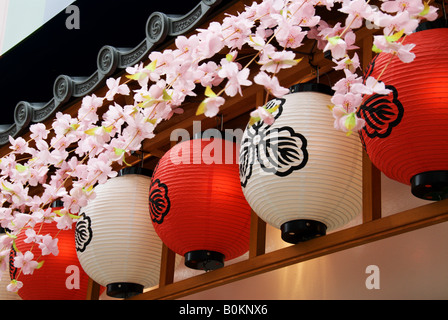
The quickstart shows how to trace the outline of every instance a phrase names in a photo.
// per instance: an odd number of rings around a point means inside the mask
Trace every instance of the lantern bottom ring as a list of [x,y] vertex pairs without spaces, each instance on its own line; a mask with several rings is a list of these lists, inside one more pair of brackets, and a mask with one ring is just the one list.
[[307,241],[320,236],[325,236],[327,228],[325,224],[321,222],[313,220],[303,219],[299,219],[297,220],[293,220],[282,224],[280,228],[281,232],[281,238],[286,242],[294,244],[301,242]]
[[417,174],[411,178],[411,191],[413,195],[419,198],[427,200],[431,200],[436,201],[446,199],[448,198],[448,170],[439,170],[437,171],[430,171]]
[[224,266],[224,262],[225,256],[221,253],[215,251],[203,250],[192,251],[188,252],[184,255],[185,259],[185,265],[190,268],[200,270],[206,270],[204,271],[214,270],[218,269]]
[[143,292],[144,286],[139,284],[133,283],[119,282],[121,283],[112,283],[107,285],[107,295],[116,298],[129,298],[138,294],[144,293]]

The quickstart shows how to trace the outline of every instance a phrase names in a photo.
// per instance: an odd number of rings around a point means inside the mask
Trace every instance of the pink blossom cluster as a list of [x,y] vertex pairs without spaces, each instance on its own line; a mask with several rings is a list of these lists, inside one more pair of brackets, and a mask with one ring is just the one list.
[[[71,228],[79,210],[95,197],[94,186],[118,175],[113,169],[114,164],[126,165],[126,156],[140,149],[144,140],[153,138],[158,123],[184,111],[181,107],[186,98],[205,90],[205,98],[199,106],[197,113],[210,117],[216,117],[226,98],[244,94],[242,88],[256,84],[265,89],[269,96],[280,97],[288,93],[288,89],[280,84],[277,74],[300,63],[296,49],[302,46],[306,38],[316,40],[318,49],[331,52],[337,70],[343,70],[344,76],[333,87],[335,93],[332,99],[336,128],[348,132],[359,130],[364,122],[355,115],[362,102],[363,94],[388,93],[380,79],[368,78],[364,83],[358,73],[361,67],[356,53],[349,55],[350,50],[356,50],[354,30],[363,26],[366,21],[384,29],[383,35],[375,36],[374,50],[390,53],[404,62],[413,61],[412,44],[403,45],[399,40],[401,36],[411,33],[422,19],[434,20],[437,16],[435,9],[419,0],[400,0],[384,1],[378,11],[365,0],[263,0],[246,7],[239,15],[227,15],[221,23],[211,22],[207,29],[199,29],[190,37],[178,36],[174,48],[150,53],[148,65],[140,64],[127,68],[128,79],[107,79],[108,90],[103,98],[93,94],[85,97],[76,115],[58,113],[49,129],[42,124],[32,124],[30,140],[26,142],[22,137],[10,138],[10,153],[0,160],[0,226],[9,231],[0,238],[0,276],[7,268],[9,252],[19,233],[25,232],[27,242],[36,244],[34,252],[19,252],[13,263],[25,274],[31,274],[39,266],[38,257],[58,253],[57,240],[33,233],[33,227],[38,223],[56,223],[59,229]],[[345,20],[331,26],[316,14],[316,6],[335,11],[336,2],[340,5],[338,10],[346,15]],[[251,115],[268,123],[275,121],[272,115],[264,106],[258,106]],[[245,65],[241,64],[238,53],[246,45],[254,49],[256,55]],[[133,103],[121,105],[114,100],[116,95],[132,96]],[[55,200],[63,201],[64,209],[56,213],[49,206]],[[30,189],[40,185],[43,193],[30,196]],[[17,291],[21,285],[20,281],[13,281],[8,290]],[[138,84],[138,89],[131,91],[127,84],[129,80]],[[248,66],[255,62],[259,67],[254,75]],[[211,59],[222,53],[222,60]],[[106,111],[99,116],[99,108]]]
[[336,65],[333,69],[344,70],[345,76],[333,86],[335,93],[332,99],[332,111],[335,119],[334,127],[349,134],[360,130],[364,125],[364,119],[357,117],[357,112],[362,104],[364,95],[370,95],[374,93],[383,94],[388,94],[389,90],[385,88],[385,84],[381,80],[370,77],[364,81],[361,76],[359,58],[356,52],[350,55],[350,50],[358,49],[355,45],[355,34],[353,30],[368,24],[382,29],[383,34],[374,36],[373,46],[372,50],[377,53],[382,52],[390,54],[392,60],[395,56],[404,63],[412,62],[415,56],[411,51],[415,44],[403,44],[401,40],[407,35],[415,31],[419,23],[423,20],[433,21],[438,17],[436,8],[429,6],[427,2],[424,3],[420,0],[384,0],[379,8],[372,7],[366,0],[343,0],[339,11],[346,13],[347,17],[344,25],[338,23],[330,28],[324,21],[313,32],[312,37],[318,40],[318,47],[325,51],[329,50]]

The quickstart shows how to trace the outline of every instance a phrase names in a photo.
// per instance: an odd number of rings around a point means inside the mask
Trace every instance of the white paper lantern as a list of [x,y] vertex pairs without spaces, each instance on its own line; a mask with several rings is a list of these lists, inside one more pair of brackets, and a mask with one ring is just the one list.
[[[7,270],[1,273],[0,276],[0,301],[3,300],[22,300],[20,296],[16,293],[11,292],[6,289],[7,285],[9,285],[11,280],[10,277],[8,270]],[[4,229],[0,227],[0,237],[4,235],[5,235]]]
[[108,180],[105,184],[95,187],[96,198],[81,210],[81,219],[77,222],[76,231],[76,244],[78,257],[82,267],[93,280],[107,288],[107,294],[112,297],[125,298],[143,292],[144,288],[151,287],[159,283],[160,260],[161,256],[162,244],[152,225],[149,212],[149,198],[150,177],[142,174],[127,174]]
[[291,93],[280,99],[276,98],[267,103],[266,108],[274,110],[275,122],[270,126],[260,121],[246,128],[242,140],[240,152],[240,178],[244,194],[252,208],[264,221],[282,231],[282,239],[287,242],[296,243],[310,239],[347,224],[362,211],[362,147],[357,133],[349,136],[333,128],[334,119],[328,107],[331,103],[331,88],[320,84],[308,84],[291,87]]

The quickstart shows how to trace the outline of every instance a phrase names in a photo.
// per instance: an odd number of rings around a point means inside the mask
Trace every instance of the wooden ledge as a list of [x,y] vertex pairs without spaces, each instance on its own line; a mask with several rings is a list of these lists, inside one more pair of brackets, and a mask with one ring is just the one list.
[[257,256],[241,262],[236,263],[214,271],[206,273],[161,287],[133,297],[132,300],[162,300],[177,299],[188,295],[270,271],[322,256],[404,233],[443,222],[448,221],[448,199],[432,203],[368,222],[326,235],[326,236]]

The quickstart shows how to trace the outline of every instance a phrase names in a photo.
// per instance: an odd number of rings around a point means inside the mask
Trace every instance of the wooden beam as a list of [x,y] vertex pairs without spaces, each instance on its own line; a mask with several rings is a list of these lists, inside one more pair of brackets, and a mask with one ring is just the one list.
[[448,221],[448,199],[446,199],[375,220],[353,227],[339,231],[317,238],[255,257],[229,266],[190,278],[132,297],[133,300],[177,299],[201,291],[277,269],[361,245],[443,222]]
[[174,277],[176,253],[171,250],[164,244],[163,243],[162,248],[161,264],[160,271],[160,276],[159,287],[165,286],[165,285],[173,283]]
[[[266,234],[266,223],[257,215],[255,211],[251,210],[251,218],[250,239],[249,254],[249,258],[253,258],[257,256],[261,255],[265,253]],[[264,105],[266,94],[263,90],[259,90],[256,94],[254,103],[258,106]]]
[[363,180],[362,186],[363,202],[363,206],[362,210],[363,218],[363,222],[368,222],[376,219],[380,219],[382,214],[381,187],[381,173],[372,163],[365,150],[363,150],[362,162],[363,170],[362,168]]
[[[367,222],[381,218],[381,172],[372,163],[365,149],[363,149],[362,161],[363,171],[363,222]],[[361,38],[362,44],[362,57],[361,55],[363,71],[367,69],[373,57],[372,49],[372,35]]]
[[90,278],[89,278],[87,291],[86,300],[99,300],[101,286],[93,280]]
[[[174,278],[175,268],[176,253],[169,248],[165,243],[162,243],[162,251],[161,258],[160,267],[159,288],[167,285],[173,283]],[[171,140],[170,148],[174,147],[177,143]]]
[[266,233],[266,224],[252,209],[251,216],[250,241],[249,252],[249,259],[256,257],[265,253]]

